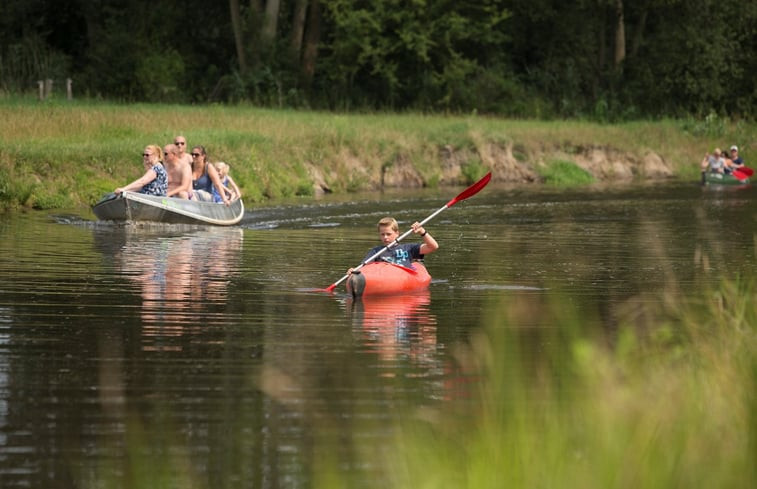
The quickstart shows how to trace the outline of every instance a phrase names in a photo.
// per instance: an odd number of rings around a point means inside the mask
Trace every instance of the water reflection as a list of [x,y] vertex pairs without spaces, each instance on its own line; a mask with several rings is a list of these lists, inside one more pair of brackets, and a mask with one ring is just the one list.
[[216,305],[224,305],[228,299],[228,286],[232,278],[239,273],[239,263],[243,242],[243,231],[238,228],[205,228],[189,233],[169,227],[124,226],[95,232],[95,243],[106,261],[110,261],[115,269],[137,287],[141,300],[140,314],[142,321],[142,350],[182,350],[182,344],[169,342],[171,338],[195,332],[208,323],[207,308]]
[[[578,331],[594,332],[604,342],[615,341],[619,325],[630,322],[644,328],[655,318],[643,312],[711,284],[721,275],[750,278],[756,273],[755,192],[703,192],[698,186],[667,186],[602,192],[542,190],[483,192],[432,223],[443,250],[428,262],[434,278],[429,290],[418,296],[352,300],[344,296],[302,292],[302,287],[328,286],[374,242],[373,225],[385,213],[411,221],[439,207],[438,197],[373,200],[346,204],[298,205],[251,211],[245,229],[119,227],[55,222],[39,219],[0,220],[0,450],[0,487],[148,487],[148,481],[128,477],[142,472],[175,487],[307,487],[313,485],[312,475],[327,457],[356,482],[344,487],[387,487],[369,453],[394,449],[393,421],[409,408],[425,416],[445,400],[471,400],[480,370],[479,326],[495,319],[512,332],[498,357],[504,360],[516,345],[528,369],[510,372],[515,385],[544,376],[547,355],[569,347]],[[195,474],[193,483],[159,474]]]
[[[402,359],[407,359],[415,366],[433,366],[437,347],[436,318],[429,312],[430,294],[428,289],[414,294],[403,295],[364,297],[357,299],[348,299],[348,307],[352,314],[353,326],[356,335],[367,350],[375,353],[382,362],[394,363]],[[390,371],[384,375],[393,375]]]

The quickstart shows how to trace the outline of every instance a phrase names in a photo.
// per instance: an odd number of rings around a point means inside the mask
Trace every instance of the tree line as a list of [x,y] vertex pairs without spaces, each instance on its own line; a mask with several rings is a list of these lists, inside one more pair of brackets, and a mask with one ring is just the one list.
[[36,80],[73,78],[78,95],[131,102],[220,103],[245,102],[263,106],[341,110],[388,110],[494,114],[511,117],[586,117],[598,120],[719,115],[748,120],[755,119],[757,54],[757,3],[738,0],[401,0],[160,0],[5,0],[0,7],[0,90],[8,94],[34,91]]

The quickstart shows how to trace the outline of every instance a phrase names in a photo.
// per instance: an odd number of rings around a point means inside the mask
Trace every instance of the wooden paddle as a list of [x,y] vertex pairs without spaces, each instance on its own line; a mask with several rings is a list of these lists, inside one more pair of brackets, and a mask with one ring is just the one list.
[[[491,171],[482,178],[445,204],[445,205],[420,222],[421,227],[422,226],[444,210],[452,206],[458,202],[466,199],[476,194],[488,184],[491,178]],[[360,263],[353,271],[357,271],[365,265],[373,260],[384,252],[396,246],[401,240],[405,238],[414,231],[410,229],[394,241]],[[350,277],[349,273],[325,289],[317,289],[317,291],[331,293],[340,283]]]

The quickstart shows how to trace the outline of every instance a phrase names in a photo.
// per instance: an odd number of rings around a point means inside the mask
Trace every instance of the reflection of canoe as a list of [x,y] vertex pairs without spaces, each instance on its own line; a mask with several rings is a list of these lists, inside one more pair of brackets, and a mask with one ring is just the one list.
[[400,316],[406,316],[416,314],[422,309],[427,309],[430,302],[430,292],[425,288],[410,293],[389,295],[370,295],[354,298],[353,308],[362,313],[373,321]]
[[749,184],[749,179],[747,175],[740,175],[741,177],[734,175],[726,175],[718,173],[706,172],[702,172],[702,183],[708,185],[712,184],[723,185],[742,185]]
[[423,264],[419,262],[413,263],[413,268],[409,268],[384,262],[372,262],[361,268],[358,272],[351,274],[347,282],[347,290],[354,296],[376,295],[399,294],[424,289],[429,285],[431,278]]
[[244,206],[241,199],[236,200],[228,206],[218,203],[163,197],[151,196],[127,191],[120,195],[108,194],[93,206],[93,213],[101,220],[128,221],[151,221],[175,224],[208,224],[225,226],[237,224],[242,218],[244,214]]

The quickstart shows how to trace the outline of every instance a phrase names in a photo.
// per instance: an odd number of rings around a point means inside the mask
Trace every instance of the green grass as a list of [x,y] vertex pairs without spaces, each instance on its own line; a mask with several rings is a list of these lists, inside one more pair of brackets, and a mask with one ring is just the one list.
[[[212,160],[222,160],[231,164],[232,173],[250,204],[283,197],[314,195],[313,170],[319,172],[329,190],[339,193],[373,189],[380,183],[382,170],[400,161],[409,162],[427,186],[470,184],[487,169],[494,169],[494,179],[508,179],[509,171],[498,158],[508,154],[518,163],[546,172],[546,180],[559,183],[584,181],[582,176],[563,163],[589,148],[606,148],[639,160],[650,150],[660,155],[681,178],[696,180],[702,155],[713,147],[739,143],[742,155],[748,163],[754,150],[750,146],[754,125],[724,121],[652,121],[607,125],[577,121],[508,120],[487,117],[411,114],[343,114],[260,109],[248,106],[197,106],[120,104],[91,101],[40,101],[0,95],[0,171],[10,184],[0,195],[2,209],[23,206],[42,208],[66,204],[88,207],[103,194],[138,177],[141,171],[140,151],[148,144],[167,144],[177,133],[187,136],[189,144],[203,144]],[[450,151],[459,170],[453,178],[447,173]]]
[[573,162],[562,160],[555,160],[549,162],[545,167],[541,168],[539,172],[545,183],[557,186],[572,186],[588,184],[595,182],[594,178],[590,173],[583,169]]

